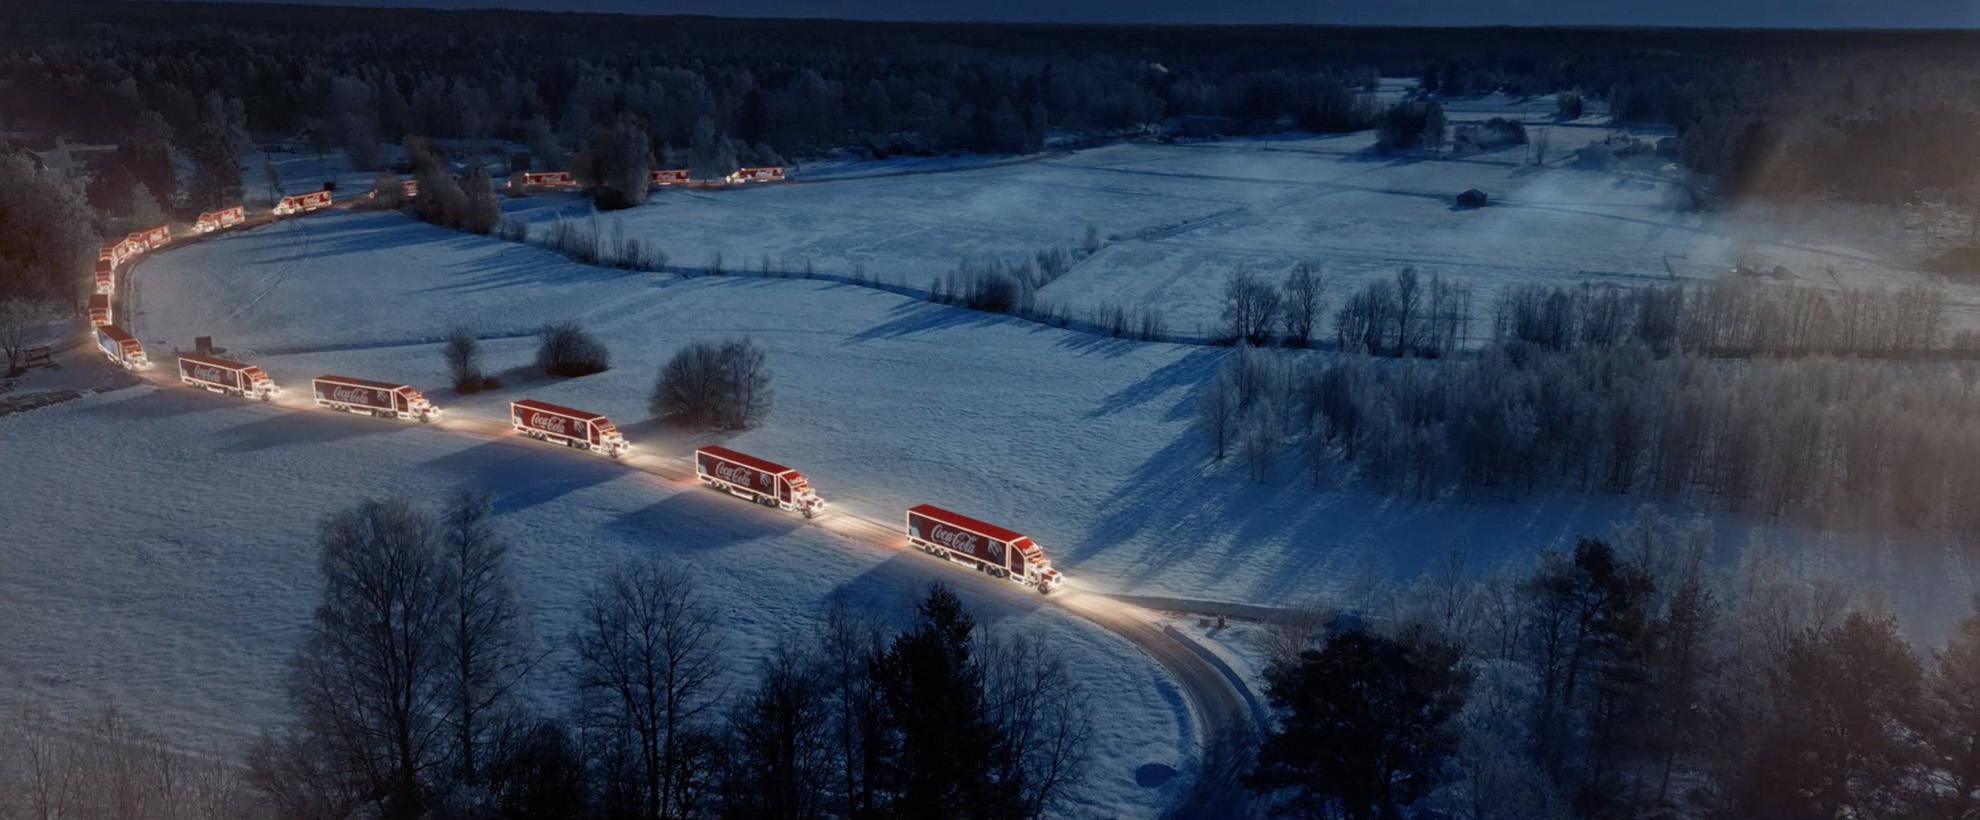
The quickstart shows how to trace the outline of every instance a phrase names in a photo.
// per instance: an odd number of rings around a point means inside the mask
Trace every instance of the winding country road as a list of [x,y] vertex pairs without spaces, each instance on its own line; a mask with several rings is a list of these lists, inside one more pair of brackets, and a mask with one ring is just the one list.
[[[1208,652],[1179,633],[1162,628],[1152,611],[1081,586],[1075,577],[1047,600],[1132,643],[1167,670],[1189,704],[1195,737],[1200,753],[1191,786],[1169,813],[1180,819],[1244,817],[1249,814],[1249,797],[1235,779],[1242,755],[1257,728],[1255,700],[1240,692],[1243,682],[1206,658]],[[899,522],[878,517],[855,501],[834,497],[832,510],[806,523],[882,550],[904,550],[908,542]],[[431,426],[446,433],[488,439],[518,438],[515,446],[544,448],[546,457],[599,458],[573,450],[558,452],[541,443],[518,436],[506,420],[447,416]],[[642,472],[682,489],[700,486],[688,459],[637,452],[618,461],[626,468]],[[124,311],[135,311],[139,289],[134,281],[139,263],[123,269],[118,294]],[[161,355],[143,379],[159,386],[176,386],[176,365]],[[302,390],[270,403],[288,412],[325,412]],[[973,583],[971,592],[1035,597],[1037,593],[1006,583]],[[736,515],[791,515],[739,501],[735,506]],[[927,563],[931,575],[952,570],[955,565],[932,556],[916,555]],[[268,220],[254,220],[242,228],[266,224]],[[189,243],[175,242],[160,253]]]

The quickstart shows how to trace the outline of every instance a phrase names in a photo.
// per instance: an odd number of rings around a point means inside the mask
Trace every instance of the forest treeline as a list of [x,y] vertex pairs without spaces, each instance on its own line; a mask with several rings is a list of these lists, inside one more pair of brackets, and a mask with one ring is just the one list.
[[[6,131],[38,147],[60,137],[119,146],[113,162],[87,184],[101,236],[115,232],[100,220],[169,211],[182,216],[239,196],[238,168],[229,160],[262,139],[304,136],[316,149],[346,151],[361,168],[377,168],[406,137],[507,140],[528,148],[520,164],[600,175],[607,155],[649,156],[659,165],[715,172],[850,147],[881,155],[898,152],[1038,150],[1050,132],[1089,137],[1134,131],[1172,117],[1206,117],[1223,133],[1350,130],[1375,126],[1379,113],[1364,96],[1379,76],[1408,76],[1441,94],[1574,92],[1606,101],[1618,121],[1676,125],[1684,161],[1734,195],[1768,196],[1823,192],[1883,202],[1974,184],[1980,156],[1962,147],[1980,117],[1956,104],[1980,91],[1970,32],[1786,32],[1341,29],[1324,27],[1130,27],[957,25],[382,10],[355,16],[333,9],[268,6],[85,2],[7,4],[0,19],[0,106]],[[15,274],[45,291],[61,285]],[[194,170],[182,180],[175,156]]]
[[1488,818],[1643,817],[1980,817],[1980,611],[1965,617],[1940,647],[1915,648],[1886,604],[1890,591],[1833,577],[1808,578],[1789,569],[1800,562],[1764,537],[1746,545],[1732,562],[1716,561],[1711,527],[1680,524],[1646,509],[1604,535],[1476,572],[1462,543],[1448,546],[1423,575],[1401,584],[1368,584],[1331,607],[1283,613],[1261,631],[1269,654],[1264,676],[1276,723],[1247,778],[1282,816],[1306,818],[1455,817]]

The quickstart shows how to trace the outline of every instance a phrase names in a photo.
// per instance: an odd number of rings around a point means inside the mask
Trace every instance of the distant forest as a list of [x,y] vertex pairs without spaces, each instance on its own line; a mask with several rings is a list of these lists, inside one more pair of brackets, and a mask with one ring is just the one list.
[[16,2],[0,7],[0,128],[28,148],[48,148],[56,137],[120,147],[87,187],[99,234],[117,233],[111,218],[190,213],[239,200],[238,172],[225,159],[266,139],[305,136],[318,151],[346,151],[361,168],[384,168],[388,148],[410,137],[510,140],[528,148],[521,160],[539,170],[585,169],[643,136],[655,165],[720,171],[849,148],[880,155],[955,151],[1020,152],[1040,150],[1049,132],[1103,140],[1177,117],[1207,117],[1222,134],[1356,130],[1373,126],[1379,114],[1366,95],[1380,75],[1412,77],[1446,97],[1500,91],[1535,97],[1573,91],[1607,103],[1617,122],[1666,124],[1679,130],[1681,161],[1716,181],[1721,196],[1782,196],[1818,192],[1875,202],[1907,201],[1926,189],[1967,188],[1980,179],[1980,155],[1967,144],[1980,129],[1980,68],[1970,59],[1980,41],[1975,33],[1151,26],[1135,27],[910,24],[202,4]]

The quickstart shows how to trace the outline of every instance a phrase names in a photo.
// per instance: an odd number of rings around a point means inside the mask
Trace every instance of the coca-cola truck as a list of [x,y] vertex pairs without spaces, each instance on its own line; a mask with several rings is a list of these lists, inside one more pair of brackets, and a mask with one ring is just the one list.
[[129,256],[134,257],[140,255],[149,249],[145,231],[128,233],[125,243],[129,250]]
[[179,354],[179,366],[182,382],[195,387],[222,394],[270,401],[282,392],[262,369],[217,357],[194,354]]
[[925,552],[976,568],[995,577],[1038,589],[1042,593],[1049,593],[1063,584],[1065,578],[1053,568],[1040,547],[1027,537],[1016,532],[989,524],[931,505],[923,504],[906,511],[906,526],[910,543]]
[[93,326],[101,326],[111,324],[113,320],[110,295],[103,293],[96,293],[89,297],[87,308],[89,318]]
[[112,362],[130,370],[140,370],[149,369],[151,365],[140,343],[120,328],[113,325],[104,325],[96,328],[96,338],[100,349]]
[[326,375],[318,377],[312,382],[315,399],[318,405],[345,412],[366,413],[379,417],[393,418],[431,422],[440,415],[440,410],[434,406],[419,392],[408,386],[347,377]]
[[768,182],[784,181],[785,177],[785,167],[759,167],[757,168],[742,168],[729,175],[728,181],[732,183]]
[[512,402],[512,421],[515,431],[526,436],[591,451],[600,452],[616,459],[632,448],[613,424],[602,415],[534,400],[525,399]]
[[828,506],[816,494],[803,476],[793,469],[726,448],[712,445],[698,448],[695,463],[698,480],[747,500],[789,511],[801,512],[808,519]]
[[333,204],[331,191],[315,191],[304,194],[283,197],[274,208],[274,214],[278,216],[292,215],[316,210]]
[[684,184],[690,182],[690,169],[665,169],[663,170],[653,170],[651,174],[652,184],[658,186]]
[[216,231],[231,227],[245,221],[245,212],[243,206],[235,206],[221,210],[202,213],[195,222],[194,230],[199,233],[212,233]]
[[172,239],[169,225],[159,225],[141,232],[141,244],[148,250],[154,250],[166,246]]
[[576,185],[569,172],[524,172],[521,176],[523,187],[570,187]]
[[113,260],[99,258],[95,263],[94,274],[94,294],[111,295],[114,290],[115,269]]
[[415,179],[401,180],[401,188],[403,196],[409,198],[417,197],[418,193],[418,181]]

